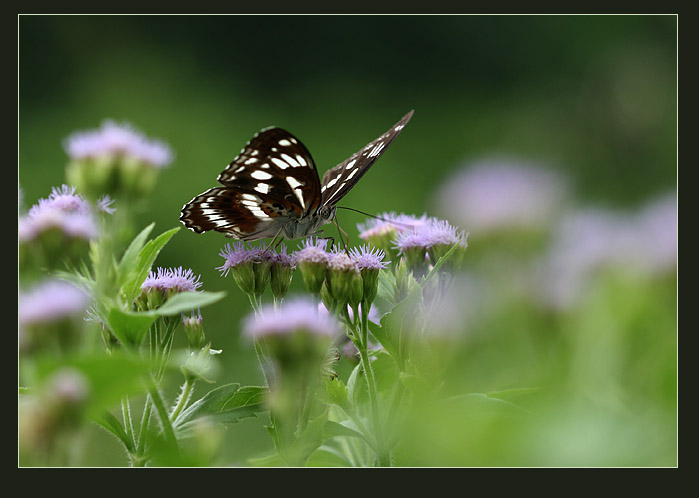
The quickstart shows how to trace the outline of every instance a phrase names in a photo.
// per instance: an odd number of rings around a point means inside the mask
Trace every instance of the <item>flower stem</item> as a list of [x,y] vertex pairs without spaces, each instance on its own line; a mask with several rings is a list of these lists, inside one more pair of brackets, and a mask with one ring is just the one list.
[[194,384],[194,380],[188,376],[185,380],[185,382],[182,387],[182,391],[177,403],[173,411],[170,416],[171,423],[174,423],[177,418],[181,412],[186,406],[191,397],[192,392]]
[[361,324],[360,339],[359,344],[357,344],[363,368],[365,372],[367,381],[369,399],[371,407],[372,421],[374,428],[377,446],[376,450],[379,466],[390,466],[390,455],[386,452],[380,415],[378,405],[378,393],[373,370],[368,353],[368,311],[362,309],[360,326]]
[[155,408],[161,423],[166,439],[178,450],[178,445],[177,440],[163,401],[155,384],[151,378],[151,382],[148,382],[148,390],[151,396]]

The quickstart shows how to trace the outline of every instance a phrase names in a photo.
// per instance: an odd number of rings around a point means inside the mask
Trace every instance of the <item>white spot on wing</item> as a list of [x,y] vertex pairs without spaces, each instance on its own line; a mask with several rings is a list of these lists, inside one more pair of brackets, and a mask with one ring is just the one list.
[[297,154],[296,157],[296,158],[298,162],[301,166],[308,166],[308,164],[304,158],[303,157],[303,156]]
[[272,175],[266,172],[257,170],[259,171],[254,171],[251,175],[251,177],[256,179],[259,180],[267,180],[273,177],[272,176]]
[[253,189],[263,194],[267,194],[269,190],[269,185],[264,183],[258,183],[256,187]]
[[291,189],[296,189],[296,187],[300,186],[304,185],[303,184],[294,178],[290,176],[287,176],[286,179],[287,183],[293,188]]
[[348,181],[350,179],[360,170],[356,169],[352,171],[351,171],[347,178]]
[[291,145],[291,142],[289,140],[285,139],[280,139],[282,140],[279,140],[278,144],[283,146],[287,146]]
[[253,194],[244,193],[246,194],[242,194],[242,198],[245,200],[255,201],[259,203],[260,201],[261,203],[261,198]]
[[277,158],[271,158],[270,160],[277,166],[281,169],[285,169],[289,167],[289,164]]
[[258,159],[253,157],[252,157],[248,159],[243,163],[246,164],[252,164],[258,162]]
[[356,159],[354,159],[348,163],[345,168],[346,169],[350,169],[355,165],[356,161]]
[[336,177],[332,179],[332,180],[327,183],[326,187],[329,188],[336,184],[339,178],[340,177]]
[[281,157],[293,167],[297,167],[301,166],[297,161],[290,156],[286,154],[282,154]]

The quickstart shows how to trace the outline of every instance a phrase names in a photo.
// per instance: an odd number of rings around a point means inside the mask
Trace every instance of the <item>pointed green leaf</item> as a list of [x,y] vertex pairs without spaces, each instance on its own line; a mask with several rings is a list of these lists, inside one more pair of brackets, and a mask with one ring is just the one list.
[[133,240],[122,256],[118,268],[120,274],[130,273],[136,270],[135,266],[139,255],[150,233],[155,225],[155,223],[151,223],[142,230]]
[[105,317],[107,326],[114,334],[117,339],[123,344],[131,346],[137,346],[141,344],[149,328],[158,317],[158,315],[152,312],[134,312],[122,310],[115,306],[109,307]]
[[203,307],[218,301],[227,295],[225,291],[213,292],[204,291],[202,292],[185,292],[179,293],[167,299],[164,304],[154,311],[157,315],[164,316],[174,315]]
[[142,283],[145,281],[152,266],[159,253],[172,236],[181,229],[177,227],[163,233],[154,239],[149,241],[141,250],[132,271],[128,272],[124,279],[124,284],[122,287],[122,294],[126,303],[130,303],[137,297],[140,292]]
[[94,421],[116,437],[122,442],[129,452],[135,451],[134,442],[126,433],[123,427],[117,418],[108,411],[105,411],[93,418]]

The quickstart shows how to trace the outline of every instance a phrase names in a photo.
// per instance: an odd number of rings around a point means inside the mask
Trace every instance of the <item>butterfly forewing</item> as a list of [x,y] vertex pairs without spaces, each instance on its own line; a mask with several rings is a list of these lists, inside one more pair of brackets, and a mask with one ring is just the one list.
[[411,118],[413,114],[412,110],[385,133],[345,160],[325,173],[321,182],[321,191],[322,195],[321,206],[334,205],[341,200],[374,163],[385,151],[400,133]]
[[310,153],[304,145],[290,133],[280,128],[270,127],[261,131],[252,138],[237,157],[221,173],[217,179],[221,184],[254,193],[267,194],[297,203],[305,215],[318,208],[320,183],[314,162]]

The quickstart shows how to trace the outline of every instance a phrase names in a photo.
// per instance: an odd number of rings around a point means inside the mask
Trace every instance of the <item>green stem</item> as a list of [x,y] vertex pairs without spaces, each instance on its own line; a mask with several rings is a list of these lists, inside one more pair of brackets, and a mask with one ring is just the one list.
[[390,466],[390,456],[385,450],[384,438],[378,405],[378,393],[373,370],[368,353],[368,310],[362,310],[361,329],[361,340],[358,348],[362,365],[366,375],[369,398],[377,446],[376,451],[379,463],[379,466]]
[[129,401],[127,396],[123,396],[121,400],[122,414],[124,422],[124,427],[127,435],[134,445],[136,444],[134,432]]
[[170,420],[173,424],[181,412],[186,406],[191,396],[194,384],[194,380],[187,377],[182,387],[182,391],[176,406],[170,416]]
[[148,390],[162,426],[166,439],[177,449],[179,449],[176,437],[171,423],[166,410],[165,405],[155,384],[152,379],[148,384]]

